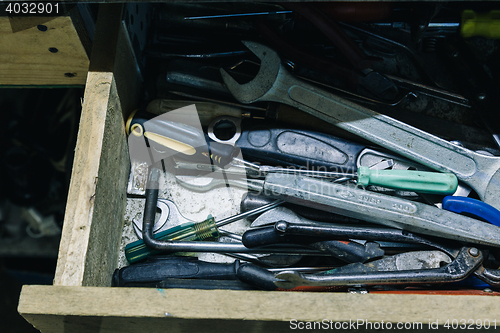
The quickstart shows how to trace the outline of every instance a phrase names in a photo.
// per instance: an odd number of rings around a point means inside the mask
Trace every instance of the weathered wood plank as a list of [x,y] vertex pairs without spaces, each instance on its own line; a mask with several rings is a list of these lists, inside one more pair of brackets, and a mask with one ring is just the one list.
[[[196,327],[196,332],[220,332],[237,327],[240,332],[261,332],[271,328],[277,332],[290,330],[290,320],[309,321],[331,320],[336,321],[362,320],[374,322],[421,322],[425,324],[438,321],[442,325],[449,319],[487,319],[500,321],[500,303],[498,297],[473,296],[398,295],[331,293],[270,292],[248,291],[159,289],[147,288],[117,288],[24,286],[18,310],[22,315],[43,332],[64,332],[57,327],[62,322],[72,322],[80,327],[92,327],[97,332],[112,332],[117,329],[121,332],[144,332],[147,326],[147,332],[164,332],[167,326],[170,332],[183,332],[188,327]],[[87,332],[78,328],[77,332]]]
[[132,71],[121,58],[127,46],[121,22],[121,5],[101,5],[95,36],[102,36],[94,41],[92,56],[92,63],[87,82],[68,200],[54,284],[69,286],[109,286],[111,282],[111,274],[117,265],[118,251],[123,225],[123,218],[126,201],[126,184],[129,167],[129,159],[124,128],[123,113],[127,113],[124,109],[119,95],[123,93],[128,108],[137,101],[134,94],[127,89],[128,85],[120,84],[122,91],[118,91],[118,82],[123,82],[122,76],[129,77],[129,87],[137,87],[138,74],[121,74]]
[[[89,59],[70,16],[60,16],[58,17],[0,17],[0,76],[0,85],[85,85],[89,64]],[[42,24],[45,27],[38,28]]]

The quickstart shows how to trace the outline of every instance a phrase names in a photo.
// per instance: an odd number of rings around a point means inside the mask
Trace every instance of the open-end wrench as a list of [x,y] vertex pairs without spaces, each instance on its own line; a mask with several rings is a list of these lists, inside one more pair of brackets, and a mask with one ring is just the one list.
[[[157,206],[160,210],[160,215],[159,219],[155,222],[153,232],[157,233],[167,229],[181,224],[190,221],[183,217],[179,211],[175,203],[169,200],[162,199],[158,199]],[[141,218],[133,218],[133,226],[137,236],[142,240],[142,215]]]
[[257,75],[251,82],[240,84],[221,68],[221,74],[226,85],[237,100],[243,103],[250,103],[260,101],[273,101],[290,105],[370,141],[438,171],[454,173],[459,179],[474,189],[482,200],[496,208],[500,208],[500,158],[482,155],[456,145],[384,115],[375,112],[302,81],[296,78],[285,70],[277,53],[267,46],[254,42],[243,42],[261,61],[261,66]]

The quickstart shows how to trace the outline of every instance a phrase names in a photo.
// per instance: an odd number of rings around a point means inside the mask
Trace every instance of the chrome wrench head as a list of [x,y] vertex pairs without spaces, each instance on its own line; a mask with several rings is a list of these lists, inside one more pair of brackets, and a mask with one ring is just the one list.
[[259,71],[254,79],[249,82],[244,84],[240,84],[235,80],[223,69],[220,70],[224,82],[228,89],[239,102],[246,103],[251,103],[255,102],[265,95],[268,91],[272,89],[278,75],[281,65],[281,60],[279,56],[275,51],[268,47],[258,43],[249,41],[243,41],[244,45],[261,60],[261,65]]
[[[153,232],[156,233],[160,232],[187,222],[193,222],[183,216],[182,216],[174,202],[164,199],[158,199],[157,206],[160,210],[160,216],[157,222],[155,223]],[[142,220],[134,219],[133,224],[134,229],[139,239],[142,239]]]

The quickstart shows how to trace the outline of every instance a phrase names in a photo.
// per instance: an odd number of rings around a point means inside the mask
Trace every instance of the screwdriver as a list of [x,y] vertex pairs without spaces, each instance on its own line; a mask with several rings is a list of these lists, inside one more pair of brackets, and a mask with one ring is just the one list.
[[284,168],[254,164],[236,157],[240,151],[238,147],[206,140],[204,133],[196,128],[189,125],[168,120],[161,115],[157,116],[144,112],[139,112],[131,115],[126,125],[127,133],[139,138],[145,138],[148,142],[157,144],[155,151],[166,149],[178,154],[184,159],[195,162],[207,162],[207,156],[215,166],[224,166],[230,163],[237,164],[242,164],[250,170],[256,171],[260,174],[275,173],[291,173],[317,177],[344,177],[357,178],[357,183],[362,186],[375,185],[391,188],[408,190],[423,193],[446,194],[454,194],[458,185],[458,181],[455,175],[451,173],[444,173],[407,170],[372,170],[367,167],[359,167],[356,173],[344,173],[324,171]]
[[396,189],[404,189],[422,193],[452,194],[457,190],[458,184],[458,178],[452,173],[444,173],[409,170],[374,170],[364,166],[360,166],[355,174],[344,174],[344,177],[349,176],[353,178],[357,178],[357,184],[362,186],[375,185]]
[[[219,232],[218,228],[244,218],[264,212],[280,205],[284,202],[280,200],[276,200],[276,201],[254,209],[227,218],[217,222],[215,220],[210,214],[205,221],[196,223],[188,222],[169,229],[165,230],[154,235],[157,240],[166,241],[201,241],[210,238],[219,238]],[[125,248],[125,255],[130,264],[131,263],[144,259],[148,256],[160,252],[148,248],[145,244],[143,240],[140,240],[129,244]]]
[[348,172],[337,172],[284,168],[269,166],[262,166],[244,161],[245,165],[259,171],[262,174],[277,173],[292,174],[324,178],[339,177],[356,179],[358,185],[364,186],[373,185],[422,193],[445,194],[453,194],[457,190],[458,184],[458,178],[452,173],[445,173],[410,170],[387,170],[371,169],[365,166],[359,166],[356,173]]
[[231,162],[240,151],[237,147],[212,141],[199,129],[190,125],[170,120],[167,114],[159,115],[137,110],[128,119],[126,125],[126,131],[129,136],[129,140],[135,138],[146,141],[147,146],[155,150],[151,152],[160,154],[160,159],[169,156],[175,156],[188,161],[205,163],[210,162],[215,165],[220,166],[224,166]]

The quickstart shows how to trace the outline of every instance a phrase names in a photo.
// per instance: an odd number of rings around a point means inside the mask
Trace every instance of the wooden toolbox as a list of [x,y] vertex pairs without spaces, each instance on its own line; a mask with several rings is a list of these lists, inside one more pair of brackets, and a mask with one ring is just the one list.
[[[232,331],[245,332],[287,331],[300,328],[299,322],[322,322],[321,328],[330,327],[350,329],[354,326],[336,326],[330,322],[353,322],[392,323],[393,330],[400,323],[411,325],[422,323],[424,329],[431,325],[450,323],[454,320],[459,323],[481,320],[500,326],[500,298],[480,295],[356,294],[337,292],[326,293],[208,290],[157,289],[151,288],[111,288],[111,276],[117,266],[126,202],[126,188],[130,166],[124,121],[137,105],[142,82],[122,19],[123,6],[118,4],[103,4],[100,8],[88,74],[78,139],[55,280],[52,286],[23,286],[18,310],[34,327],[45,333],[52,332],[228,332]],[[361,331],[368,330],[370,326],[356,326]]]

